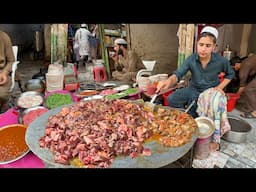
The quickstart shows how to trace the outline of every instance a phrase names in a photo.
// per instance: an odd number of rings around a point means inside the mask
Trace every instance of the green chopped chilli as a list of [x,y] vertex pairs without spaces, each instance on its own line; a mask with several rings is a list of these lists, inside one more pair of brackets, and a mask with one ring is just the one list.
[[64,94],[54,93],[56,94],[51,94],[51,95],[47,97],[46,102],[46,107],[50,109],[51,109],[64,105],[73,103],[72,98],[70,94]]

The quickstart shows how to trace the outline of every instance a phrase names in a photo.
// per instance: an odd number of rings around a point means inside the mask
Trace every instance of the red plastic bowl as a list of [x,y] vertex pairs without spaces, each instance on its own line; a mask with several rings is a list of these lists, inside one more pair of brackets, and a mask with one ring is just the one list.
[[229,99],[239,99],[240,97],[240,95],[235,93],[226,93],[226,95],[228,98]]
[[237,101],[240,97],[240,95],[235,93],[226,93],[227,99],[227,111],[230,112],[234,109]]
[[174,91],[175,90],[171,90],[163,94],[163,100],[164,106],[169,106],[168,101],[168,99],[167,99],[169,95],[173,93]]

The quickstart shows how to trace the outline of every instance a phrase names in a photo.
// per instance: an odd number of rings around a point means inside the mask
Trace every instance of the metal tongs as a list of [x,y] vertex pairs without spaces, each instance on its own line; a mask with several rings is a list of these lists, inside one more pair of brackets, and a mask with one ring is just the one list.
[[160,91],[159,93],[155,93],[152,98],[151,97],[150,103],[154,103],[155,100],[158,96],[163,94],[169,91],[174,90],[178,88],[180,88],[184,86],[184,80],[181,80],[180,82],[176,84],[177,85],[173,87],[165,90]]
[[194,99],[187,108],[186,107],[185,113],[189,113],[188,112],[193,105],[194,105],[195,101]]
[[155,100],[158,96],[163,94],[169,91],[174,90],[177,88],[175,87],[171,88],[168,89],[164,90],[163,90],[159,92],[154,94],[150,101],[150,103],[154,103]]

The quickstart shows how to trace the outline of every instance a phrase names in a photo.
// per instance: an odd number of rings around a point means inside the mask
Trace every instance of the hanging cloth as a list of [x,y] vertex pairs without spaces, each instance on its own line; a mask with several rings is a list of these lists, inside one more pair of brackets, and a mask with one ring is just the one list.
[[181,66],[185,59],[193,53],[194,38],[195,30],[195,25],[193,24],[180,24],[178,30],[177,35],[179,39],[178,57],[178,67]]
[[66,65],[67,55],[67,42],[68,28],[68,24],[52,24],[51,27],[51,63],[53,63],[57,62],[61,64]]
[[227,107],[226,109],[227,100],[226,96],[221,94],[218,90],[217,92],[214,88],[209,88],[200,94],[198,99],[197,106],[198,104],[197,112],[199,116],[203,116],[211,118],[213,121],[215,126],[215,130],[213,136],[213,140],[218,143],[220,143],[220,139],[223,134],[232,129],[231,128],[227,116]]

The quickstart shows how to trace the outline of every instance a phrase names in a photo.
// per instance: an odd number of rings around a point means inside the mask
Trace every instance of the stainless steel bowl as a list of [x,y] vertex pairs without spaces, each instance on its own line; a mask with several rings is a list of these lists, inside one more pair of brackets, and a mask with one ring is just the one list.
[[16,101],[16,105],[20,108],[25,110],[25,109],[33,107],[42,105],[44,101],[44,98],[42,94],[38,92],[34,91],[26,91],[28,92],[24,92],[20,94]]
[[215,129],[213,120],[207,117],[202,117],[204,116],[195,118],[195,120],[198,126],[199,131],[198,138],[202,139],[206,138],[211,137],[212,133],[213,134]]
[[27,81],[24,86],[26,91],[36,91],[42,93],[44,91],[45,87],[45,86],[44,82],[40,79],[31,79]]
[[242,143],[246,142],[248,133],[251,131],[251,125],[242,119],[237,117],[229,116],[231,117],[228,117],[229,122],[231,126],[231,130],[224,134],[222,137],[224,140],[235,143]]
[[34,78],[31,79],[38,79],[41,80],[45,85],[46,79],[46,77],[44,76],[38,76]]

